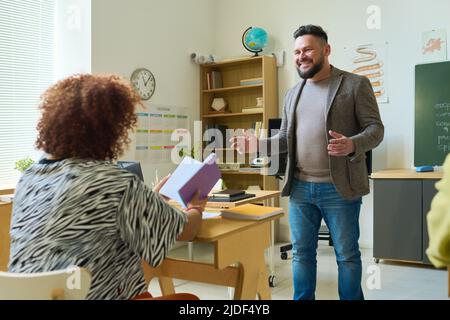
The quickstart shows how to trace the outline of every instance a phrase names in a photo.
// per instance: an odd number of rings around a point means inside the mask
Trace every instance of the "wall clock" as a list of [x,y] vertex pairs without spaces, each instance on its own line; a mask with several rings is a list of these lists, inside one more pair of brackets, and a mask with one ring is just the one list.
[[156,83],[154,75],[147,69],[143,68],[138,68],[132,73],[131,78],[131,83],[140,96],[142,100],[147,100],[151,98],[154,93],[156,87]]

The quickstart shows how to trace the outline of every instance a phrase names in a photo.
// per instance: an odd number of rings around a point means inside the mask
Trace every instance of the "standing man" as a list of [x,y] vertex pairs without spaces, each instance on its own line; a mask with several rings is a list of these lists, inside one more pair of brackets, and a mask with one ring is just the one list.
[[[288,159],[282,196],[290,196],[289,205],[289,218],[293,248],[293,268],[294,299],[315,299],[317,267],[316,255],[318,240],[318,232],[323,218],[330,231],[334,246],[338,268],[338,283],[340,299],[365,299],[361,287],[362,267],[359,246],[359,216],[362,196],[369,193],[368,175],[364,154],[378,145],[383,140],[384,130],[377,104],[370,82],[367,78],[340,70],[329,64],[329,57],[331,50],[326,32],[319,26],[305,25],[294,31],[294,63],[302,80],[286,93],[280,132],[276,136],[258,143],[271,143],[277,139],[280,153],[288,152]],[[257,151],[258,142],[253,134],[246,133],[245,137],[235,137],[231,139],[232,147],[252,153]]]

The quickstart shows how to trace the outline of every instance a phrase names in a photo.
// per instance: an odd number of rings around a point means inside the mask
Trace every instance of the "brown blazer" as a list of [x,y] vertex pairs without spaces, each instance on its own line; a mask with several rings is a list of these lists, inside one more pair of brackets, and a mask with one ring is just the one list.
[[[370,81],[365,77],[346,72],[332,67],[329,92],[327,100],[327,116],[326,125],[328,138],[328,130],[336,131],[352,139],[356,149],[352,156],[342,157],[329,156],[329,161],[332,180],[338,192],[346,199],[353,199],[369,193],[369,186],[367,169],[365,161],[365,153],[380,144],[384,135],[384,127],[381,120],[377,103]],[[304,79],[288,91],[285,96],[281,127],[277,135],[264,141],[273,146],[276,139],[279,146],[279,153],[288,152],[288,157],[284,185],[282,191],[282,196],[289,196],[296,166],[296,159],[295,114],[301,92],[306,81]]]

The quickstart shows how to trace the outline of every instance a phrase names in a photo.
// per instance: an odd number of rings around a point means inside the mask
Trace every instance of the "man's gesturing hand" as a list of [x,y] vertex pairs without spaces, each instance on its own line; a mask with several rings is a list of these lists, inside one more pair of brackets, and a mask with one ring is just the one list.
[[240,154],[245,153],[253,153],[257,152],[257,147],[258,141],[257,137],[253,133],[246,130],[244,130],[244,135],[239,136],[235,136],[230,139],[231,147],[232,148],[238,151]]
[[330,139],[329,142],[328,147],[327,145],[328,154],[332,156],[346,156],[354,152],[354,145],[353,140],[339,133],[330,130],[329,133],[334,139]]

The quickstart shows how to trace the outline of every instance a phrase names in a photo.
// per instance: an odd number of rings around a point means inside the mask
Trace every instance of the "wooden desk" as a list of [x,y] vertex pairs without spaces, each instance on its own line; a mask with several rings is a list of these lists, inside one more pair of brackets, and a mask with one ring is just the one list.
[[[280,214],[261,221],[248,221],[228,219],[220,217],[203,220],[199,233],[194,241],[205,243],[214,243],[214,264],[167,258],[158,268],[152,268],[146,263],[142,263],[146,280],[149,284],[152,278],[158,277],[162,295],[174,293],[173,278],[202,282],[231,287],[235,287],[234,299],[253,299],[257,296],[261,299],[271,299],[268,281],[268,275],[263,252],[270,246],[270,224],[274,220],[279,218],[284,214]],[[236,267],[230,265],[239,263]]]
[[[213,211],[221,209],[225,209],[230,208],[249,203],[258,203],[262,202],[266,206],[275,207],[275,200],[281,193],[280,191],[256,190],[247,190],[246,192],[251,194],[255,194],[255,197],[249,198],[242,200],[234,202],[207,202],[207,206],[206,211]],[[274,254],[275,231],[275,219],[273,219],[270,225],[270,247],[268,252],[269,258],[269,273],[270,271],[269,282],[271,287],[275,286]],[[193,246],[192,242],[188,242],[188,252],[189,260],[194,260],[193,253]],[[175,201],[172,200],[168,202],[175,207],[180,205]]]
[[9,258],[10,246],[10,238],[9,233],[11,217],[12,206],[11,202],[7,203],[3,202],[0,202],[0,271],[7,271],[7,267]]

